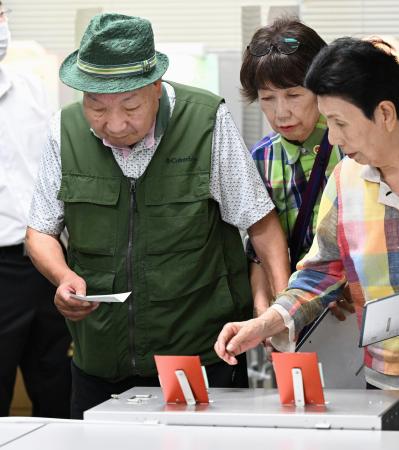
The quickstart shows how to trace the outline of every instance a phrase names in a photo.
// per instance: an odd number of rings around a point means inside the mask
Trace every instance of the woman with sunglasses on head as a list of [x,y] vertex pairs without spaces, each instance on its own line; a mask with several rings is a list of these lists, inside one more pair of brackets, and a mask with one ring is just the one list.
[[[338,146],[332,147],[328,142],[326,121],[318,109],[316,96],[304,86],[305,75],[314,58],[326,44],[315,31],[295,19],[281,18],[269,26],[263,27],[255,33],[244,54],[240,75],[243,95],[250,102],[258,101],[261,109],[274,131],[265,137],[252,148],[252,156],[279,214],[280,222],[286,234],[290,252],[291,270],[294,271],[298,261],[309,249],[313,239],[321,194],[328,177],[337,163],[342,159],[343,155]],[[251,264],[251,280],[254,298],[255,314],[259,315],[267,309],[274,293],[270,292],[268,286],[274,285],[267,281],[266,269],[260,264]],[[250,243],[247,247],[249,256],[255,262],[259,263]],[[335,314],[339,319],[344,320],[344,314],[335,308]]]

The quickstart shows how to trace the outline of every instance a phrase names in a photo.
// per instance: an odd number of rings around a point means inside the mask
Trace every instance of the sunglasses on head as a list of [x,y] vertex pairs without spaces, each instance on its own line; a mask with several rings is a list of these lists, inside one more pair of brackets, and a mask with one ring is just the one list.
[[251,55],[257,57],[261,57],[269,54],[273,50],[285,55],[289,55],[295,53],[298,49],[301,43],[295,38],[285,37],[276,43],[273,43],[266,46],[259,44],[256,45],[252,44],[248,45],[247,49]]

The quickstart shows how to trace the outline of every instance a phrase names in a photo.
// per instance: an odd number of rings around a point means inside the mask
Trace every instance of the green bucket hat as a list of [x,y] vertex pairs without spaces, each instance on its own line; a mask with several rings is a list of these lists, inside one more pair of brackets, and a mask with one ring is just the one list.
[[161,78],[166,71],[169,63],[167,56],[159,52],[155,51],[152,27],[148,20],[138,17],[107,13],[94,16],[91,20],[82,38],[79,49],[68,56],[61,65],[59,75],[62,82],[71,87],[80,91],[96,93],[117,93],[135,90],[143,87]]

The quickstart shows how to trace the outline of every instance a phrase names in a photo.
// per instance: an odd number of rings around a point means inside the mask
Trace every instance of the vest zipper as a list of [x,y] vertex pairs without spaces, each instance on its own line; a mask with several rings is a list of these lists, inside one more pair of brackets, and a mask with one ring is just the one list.
[[129,177],[130,187],[129,221],[128,230],[129,234],[128,239],[127,264],[127,270],[128,290],[133,292],[129,297],[128,306],[128,316],[129,338],[129,344],[132,368],[134,374],[136,369],[135,347],[134,330],[135,326],[134,307],[133,309],[134,304],[133,281],[132,254],[134,223],[134,214],[137,210],[136,203],[136,179]]

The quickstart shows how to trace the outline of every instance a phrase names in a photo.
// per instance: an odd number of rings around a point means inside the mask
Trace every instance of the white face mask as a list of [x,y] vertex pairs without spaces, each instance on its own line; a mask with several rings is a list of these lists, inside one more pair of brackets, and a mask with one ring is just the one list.
[[3,60],[6,55],[10,39],[10,33],[7,21],[0,23],[0,61]]

